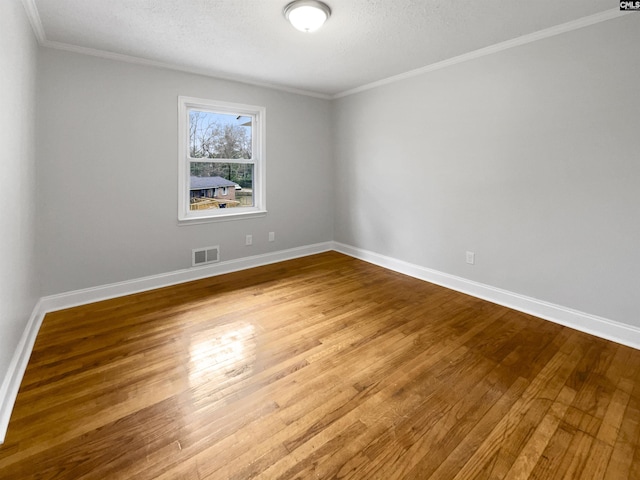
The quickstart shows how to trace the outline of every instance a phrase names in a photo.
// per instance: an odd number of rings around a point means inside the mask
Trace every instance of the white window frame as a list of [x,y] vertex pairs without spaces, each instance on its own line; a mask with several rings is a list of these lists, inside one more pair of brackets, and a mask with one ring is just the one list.
[[[210,100],[183,96],[178,96],[178,135],[179,163],[178,180],[178,224],[189,224],[257,217],[266,215],[266,184],[265,167],[266,159],[265,136],[266,132],[265,123],[266,111],[265,107]],[[242,163],[253,164],[253,207],[239,207],[220,209],[190,210],[190,171],[191,162],[218,163],[226,163],[228,159],[198,158],[191,158],[189,150],[189,112],[193,109],[208,111],[224,114],[242,115],[252,118],[252,159],[229,159],[228,163]]]

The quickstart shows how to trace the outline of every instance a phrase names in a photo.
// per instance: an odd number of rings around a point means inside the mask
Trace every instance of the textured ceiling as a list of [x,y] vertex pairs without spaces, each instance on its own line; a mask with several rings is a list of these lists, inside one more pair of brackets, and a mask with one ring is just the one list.
[[332,10],[332,16],[322,29],[312,34],[305,34],[294,29],[283,17],[282,10],[289,0],[25,0],[40,17],[45,45],[55,46],[70,45],[139,58],[223,77],[309,91],[329,96],[502,42],[612,9],[618,4],[609,0],[325,0]]

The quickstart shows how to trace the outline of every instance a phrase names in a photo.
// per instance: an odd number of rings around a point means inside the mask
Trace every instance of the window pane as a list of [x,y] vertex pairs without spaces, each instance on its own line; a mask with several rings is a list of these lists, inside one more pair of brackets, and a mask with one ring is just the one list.
[[216,208],[250,207],[254,206],[253,191],[254,164],[223,162],[190,162],[190,210],[202,210]]
[[252,159],[252,117],[233,114],[223,114],[192,109],[189,113],[189,154],[192,158]]

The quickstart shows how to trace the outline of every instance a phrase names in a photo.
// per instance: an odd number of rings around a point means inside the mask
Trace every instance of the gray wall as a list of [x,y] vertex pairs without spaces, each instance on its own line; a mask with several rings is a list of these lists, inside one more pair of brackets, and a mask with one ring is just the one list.
[[0,379],[4,378],[9,362],[39,295],[34,261],[36,185],[35,170],[35,115],[37,52],[36,42],[21,2],[12,0],[0,2],[0,167],[2,171],[0,175],[0,263]]
[[[185,73],[129,64],[47,49],[41,52],[38,113],[39,131],[38,162],[40,273],[44,295],[79,289],[191,267],[191,248],[220,244],[222,261],[326,241],[333,239],[333,195],[330,132],[330,101],[318,99]],[[179,95],[265,106],[267,125],[267,217],[185,226],[177,226],[177,99]],[[245,234],[253,234],[253,247],[245,246]],[[268,243],[268,231],[276,231],[276,242]]]
[[[639,326],[640,246],[640,60],[640,15],[633,14],[337,100],[333,105],[336,191],[335,239],[340,242],[578,310]],[[465,264],[465,250],[476,251],[476,266]]]

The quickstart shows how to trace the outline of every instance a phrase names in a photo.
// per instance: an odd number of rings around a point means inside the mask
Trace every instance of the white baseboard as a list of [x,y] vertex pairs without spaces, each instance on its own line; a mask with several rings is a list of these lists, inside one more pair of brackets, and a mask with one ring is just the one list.
[[635,327],[611,320],[494,287],[417,265],[334,241],[334,250],[361,260],[401,273],[504,306],[605,339],[640,350],[640,329]]
[[325,242],[317,244],[231,260],[187,269],[120,282],[43,297],[41,301],[45,312],[50,312],[127,295],[192,281],[288,260],[332,250],[334,242]]
[[24,375],[36,338],[45,315],[50,312],[67,308],[177,284],[297,258],[332,250],[333,242],[322,243],[227,261],[200,267],[192,268],[121,282],[48,296],[41,298],[35,307],[15,351],[7,372],[0,388],[0,445],[4,442],[9,421],[22,379]]
[[596,336],[640,350],[640,329],[614,321],[483,284],[337,242],[325,242],[317,244],[254,256],[193,268],[44,297],[36,305],[20,340],[0,389],[0,445],[4,440],[13,406],[39,330],[46,313],[62,309],[214,276],[302,257],[331,250],[401,273],[529,314]]
[[42,302],[38,301],[29,319],[18,344],[15,350],[7,372],[0,387],[0,445],[4,442],[9,421],[22,379],[28,363],[36,338],[44,317],[45,313],[42,308]]

